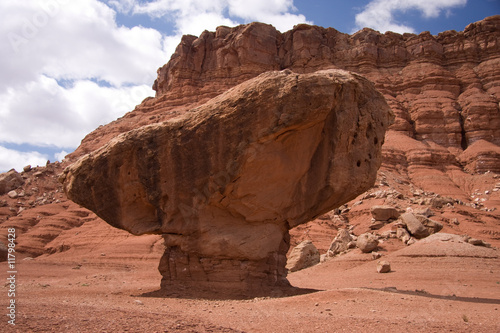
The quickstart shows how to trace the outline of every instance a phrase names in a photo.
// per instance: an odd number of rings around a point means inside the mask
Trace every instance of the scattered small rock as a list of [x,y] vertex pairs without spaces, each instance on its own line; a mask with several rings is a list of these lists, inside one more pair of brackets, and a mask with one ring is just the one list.
[[429,217],[435,215],[433,211],[429,208],[428,207],[424,208],[417,209],[413,212],[416,214],[424,216],[428,218]]
[[349,244],[353,241],[353,239],[347,229],[342,228],[338,230],[337,235],[332,242],[327,252],[328,256],[332,257],[340,253],[345,251],[349,248]]
[[14,190],[12,190],[8,192],[7,195],[12,199],[14,199],[18,197],[18,193]]
[[395,208],[391,206],[390,206],[376,205],[378,206],[373,206],[371,209],[371,213],[373,217],[376,221],[388,221],[392,219],[397,219],[400,215],[399,211]]
[[377,264],[377,272],[380,273],[387,273],[391,271],[391,267],[389,262],[385,261],[379,261]]
[[411,236],[408,231],[404,228],[398,228],[396,232],[396,234],[397,238],[401,240],[405,244],[410,240]]
[[365,233],[359,236],[356,242],[357,246],[362,252],[367,253],[371,252],[372,251],[377,248],[379,242],[375,235],[374,235],[370,233]]
[[382,256],[383,255],[378,252],[372,252],[372,259],[376,260],[377,259],[381,258]]
[[416,243],[417,241],[415,238],[411,237],[406,243],[407,245],[411,245]]
[[305,240],[296,246],[292,251],[289,258],[288,257],[286,268],[291,272],[297,271],[317,264],[320,262],[320,255],[318,250],[310,240]]
[[369,227],[372,230],[376,230],[380,229],[384,226],[386,222],[384,221],[380,221],[373,219],[372,222]]
[[491,247],[491,244],[487,243],[482,240],[474,238],[470,238],[466,241],[470,244],[477,246]]
[[419,220],[413,213],[405,213],[401,215],[401,218],[407,229],[413,237],[418,238],[418,239],[423,238],[429,236],[429,232],[428,230]]

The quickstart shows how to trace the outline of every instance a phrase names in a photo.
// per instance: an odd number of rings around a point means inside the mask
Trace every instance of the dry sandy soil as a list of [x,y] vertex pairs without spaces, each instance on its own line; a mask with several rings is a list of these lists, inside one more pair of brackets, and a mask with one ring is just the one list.
[[[397,332],[500,332],[500,250],[469,245],[443,233],[406,247],[398,239],[390,239],[381,245],[379,251],[392,267],[392,272],[384,274],[376,273],[377,260],[356,250],[315,266],[289,275],[289,280],[296,288],[296,296],[276,295],[246,299],[227,299],[222,294],[207,298],[188,296],[178,289],[166,294],[158,291],[161,276],[156,269],[159,257],[140,260],[123,260],[113,255],[113,249],[98,256],[64,253],[35,258],[17,258],[16,303],[16,326],[8,325],[6,315],[1,326],[4,332],[360,332],[376,331]],[[6,282],[2,294],[7,294],[9,286]],[[4,313],[6,302],[1,302]]]

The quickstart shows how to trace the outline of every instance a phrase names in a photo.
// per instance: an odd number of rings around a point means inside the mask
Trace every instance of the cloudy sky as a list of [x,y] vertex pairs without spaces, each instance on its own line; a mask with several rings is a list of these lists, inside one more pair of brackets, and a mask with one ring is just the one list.
[[199,35],[203,30],[213,30],[220,25],[233,26],[254,21],[259,21],[271,24],[284,33],[300,22],[334,28],[345,33],[352,33],[364,27],[370,27],[383,32],[387,31],[420,33],[427,30],[434,34],[447,30],[462,30],[468,24],[492,15],[500,14],[500,0],[494,0],[280,0],[76,0],[1,0],[0,5],[0,130],[0,173],[13,168],[19,171],[26,165],[45,165],[46,161],[60,160],[78,146],[85,134],[123,115],[146,97],[155,95],[151,88],[158,68],[167,62],[183,34]]

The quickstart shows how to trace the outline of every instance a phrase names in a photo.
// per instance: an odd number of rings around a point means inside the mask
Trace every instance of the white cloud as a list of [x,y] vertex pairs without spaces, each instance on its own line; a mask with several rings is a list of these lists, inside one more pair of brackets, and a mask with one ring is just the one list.
[[54,154],[55,160],[58,161],[62,161],[65,157],[65,156],[69,154],[70,153],[64,150],[63,150],[59,152]]
[[[81,0],[72,2],[67,0],[27,0],[14,2],[0,1],[0,35],[7,37],[0,39],[0,135],[0,142],[45,147],[77,147],[84,136],[98,126],[111,121],[131,110],[146,97],[155,94],[150,88],[155,78],[156,69],[168,60],[168,55],[164,49],[164,38],[159,31],[138,26],[130,28],[116,25],[116,12],[98,0]],[[4,149],[3,154],[11,154],[1,161],[13,161],[27,158],[28,154]],[[32,158],[35,153],[29,153]]]
[[4,172],[9,170],[13,168],[18,172],[22,171],[24,166],[28,165],[37,166],[44,166],[48,160],[48,156],[35,151],[31,152],[21,152],[0,146],[0,172]]
[[0,142],[7,142],[19,144],[26,143],[38,146],[76,147],[87,133],[93,130],[99,125],[105,124],[133,109],[135,105],[139,104],[145,96],[152,94],[151,88],[147,85],[143,85],[124,87],[101,87],[97,84],[88,80],[77,80],[72,87],[66,88],[59,86],[55,79],[40,75],[37,80],[26,83],[23,87],[0,96]]
[[131,82],[152,83],[155,68],[151,71],[152,65],[157,66],[164,62],[165,54],[162,48],[162,36],[157,30],[140,27],[129,28],[116,26],[115,12],[104,4],[95,0],[83,0],[60,4],[57,10],[51,10],[55,14],[50,15],[36,0],[20,1],[25,6],[10,5],[0,5],[0,11],[4,17],[16,16],[19,18],[0,29],[9,37],[2,40],[2,58],[9,60],[0,65],[1,81],[5,83],[20,78],[23,82],[27,79],[31,79],[42,73],[58,79],[77,79],[98,78],[116,86]]
[[201,34],[204,30],[215,31],[216,27],[223,25],[228,26],[234,26],[238,25],[238,23],[222,16],[223,15],[215,12],[201,12],[203,13],[198,13],[187,16],[182,16],[177,19],[176,24],[179,31],[182,31],[182,33],[176,36],[177,44],[180,40],[181,35],[189,34],[197,36]]
[[[292,0],[255,0],[251,1],[231,0],[156,0],[150,1],[128,0],[23,0],[23,1],[0,1],[0,35],[6,37],[0,39],[0,123],[0,143],[23,144],[33,147],[51,147],[57,149],[76,148],[85,135],[100,125],[111,121],[131,110],[146,97],[155,94],[150,88],[156,77],[156,69],[168,61],[183,34],[199,35],[204,30],[213,30],[220,25],[232,26],[252,21],[260,21],[272,24],[281,31],[288,30],[296,24],[306,21],[304,16],[297,13]],[[143,14],[139,19],[152,18],[169,21],[175,30],[167,33],[141,26],[128,27],[117,24],[117,12],[131,16]],[[3,148],[2,164],[35,157],[44,160],[48,159],[48,154],[25,153]],[[60,159],[66,151],[62,151],[55,158]]]
[[364,27],[369,27],[382,32],[388,31],[392,31],[400,33],[408,32],[415,33],[415,31],[412,27],[397,22],[394,16],[395,12],[406,12],[410,10],[415,10],[420,11],[425,18],[437,18],[443,10],[448,16],[450,8],[465,6],[468,0],[408,0],[404,1],[398,0],[373,0],[367,4],[362,12],[356,15],[356,29],[360,29]]
[[271,24],[281,31],[287,31],[299,23],[312,23],[307,21],[304,15],[292,13],[297,11],[293,4],[293,0],[214,0],[210,1],[202,0],[157,0],[146,2],[139,2],[133,3],[129,0],[115,0],[107,2],[119,11],[126,13],[141,14],[146,14],[156,18],[164,17],[174,22],[179,35],[186,34],[198,35],[204,30],[213,30],[220,25],[234,26],[238,24],[259,21]]
[[293,26],[299,23],[312,23],[307,21],[304,15],[292,13],[297,11],[293,4],[293,0],[255,0],[251,1],[245,0],[228,0],[229,15],[241,18],[248,22],[249,21],[260,21],[274,25],[279,30],[284,32],[293,28]]

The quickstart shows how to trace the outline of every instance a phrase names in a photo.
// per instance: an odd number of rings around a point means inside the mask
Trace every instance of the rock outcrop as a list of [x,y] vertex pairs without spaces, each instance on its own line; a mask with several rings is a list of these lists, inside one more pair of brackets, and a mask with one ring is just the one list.
[[136,234],[155,233],[163,235],[167,247],[159,268],[163,276],[162,285],[194,282],[198,285],[250,290],[286,284],[285,256],[289,247],[288,229],[313,219],[355,198],[373,185],[379,165],[385,130],[394,118],[384,99],[368,80],[341,70],[328,70],[307,74],[298,74],[288,71],[265,73],[234,88],[176,119],[159,124],[142,127],[119,136],[102,148],[83,157],[65,170],[62,180],[69,198],[94,212],[110,224]]
[[201,104],[234,86],[267,71],[289,69],[295,72],[308,73],[327,68],[338,68],[359,73],[371,80],[383,94],[396,115],[396,119],[391,128],[419,141],[431,141],[446,148],[464,149],[478,140],[484,140],[500,146],[499,80],[500,76],[500,16],[496,15],[469,25],[461,32],[447,31],[434,36],[426,31],[418,35],[410,34],[382,33],[366,28],[350,36],[334,29],[302,24],[283,34],[268,24],[253,23],[232,28],[220,27],[214,32],[205,31],[199,36],[184,36],[169,62],[158,70],[158,76],[153,86],[156,91],[156,97],[147,99],[132,112],[106,127],[98,129],[87,137],[77,151],[70,155],[70,160],[101,146],[119,133],[127,131],[137,126],[158,122],[175,116],[194,106]]

